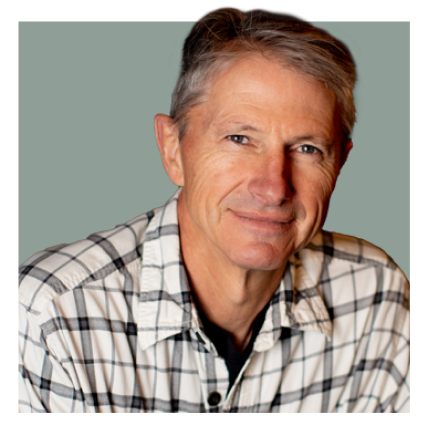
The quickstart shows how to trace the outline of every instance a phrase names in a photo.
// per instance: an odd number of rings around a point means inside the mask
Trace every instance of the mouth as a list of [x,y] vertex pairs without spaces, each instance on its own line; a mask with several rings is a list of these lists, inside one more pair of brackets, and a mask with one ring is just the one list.
[[291,223],[294,219],[293,217],[283,217],[279,215],[273,214],[265,214],[259,213],[255,211],[236,211],[230,210],[235,218],[239,220],[241,223],[251,227],[258,230],[279,231],[286,226]]

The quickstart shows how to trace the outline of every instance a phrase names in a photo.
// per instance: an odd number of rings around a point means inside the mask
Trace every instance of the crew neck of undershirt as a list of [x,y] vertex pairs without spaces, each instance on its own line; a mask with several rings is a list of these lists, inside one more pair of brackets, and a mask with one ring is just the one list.
[[209,320],[198,304],[196,303],[198,313],[203,325],[205,333],[215,346],[219,355],[224,359],[229,373],[229,383],[228,392],[229,392],[235,381],[239,373],[252,351],[255,340],[264,322],[266,312],[269,306],[269,302],[267,304],[254,320],[251,328],[252,332],[250,340],[243,352],[235,350],[232,340],[231,334],[227,332]]

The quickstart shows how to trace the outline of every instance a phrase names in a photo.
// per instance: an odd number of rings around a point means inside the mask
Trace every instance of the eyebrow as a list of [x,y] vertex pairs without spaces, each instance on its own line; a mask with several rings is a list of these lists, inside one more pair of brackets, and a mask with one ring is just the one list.
[[333,145],[334,143],[333,139],[329,137],[322,133],[314,133],[312,134],[307,134],[299,136],[294,137],[288,140],[289,145],[290,144],[294,144],[298,143],[302,141],[311,141],[325,145]]
[[249,131],[260,132],[262,131],[258,128],[249,124],[238,123],[236,122],[234,123],[230,123],[234,125],[240,124],[240,125],[238,128],[237,126],[237,130],[242,131]]
[[227,121],[223,122],[219,122],[214,125],[215,128],[220,130],[224,127],[232,127],[232,131],[238,132],[241,131],[251,131],[259,133],[263,132],[263,130],[259,127],[249,124],[245,122],[235,121]]

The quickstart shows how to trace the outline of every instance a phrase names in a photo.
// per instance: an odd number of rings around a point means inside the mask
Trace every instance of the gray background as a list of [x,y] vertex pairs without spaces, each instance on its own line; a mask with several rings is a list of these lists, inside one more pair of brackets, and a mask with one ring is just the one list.
[[[19,128],[20,135],[19,166],[19,260],[20,264],[34,253],[47,247],[84,238],[94,232],[109,229],[155,207],[162,205],[175,191],[162,166],[153,131],[153,120],[155,113],[169,113],[170,96],[178,75],[181,47],[193,23],[146,22],[138,23],[21,23],[19,27]],[[354,147],[339,179],[324,229],[364,238],[386,250],[409,277],[409,22],[315,22],[349,45],[356,61],[359,79],[355,94],[358,115],[353,137]]]

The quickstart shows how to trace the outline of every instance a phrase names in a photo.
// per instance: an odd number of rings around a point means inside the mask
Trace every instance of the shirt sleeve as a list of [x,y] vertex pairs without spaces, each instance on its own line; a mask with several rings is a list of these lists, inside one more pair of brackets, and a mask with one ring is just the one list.
[[410,392],[410,320],[410,284],[406,279],[404,296],[408,304],[403,321],[398,327],[400,334],[398,337],[398,341],[394,356],[391,360],[391,374],[393,378],[394,386],[395,390],[391,396],[382,404],[384,413],[410,413],[410,401],[411,397]]
[[19,309],[19,412],[83,412],[84,408],[80,391],[75,390],[71,377],[64,367],[60,360],[55,357],[47,345],[35,313],[28,312],[27,308],[20,304]]
[[410,316],[409,311],[407,311],[402,328],[397,347],[396,354],[393,360],[394,373],[392,374],[398,376],[399,382],[392,401],[386,410],[387,412],[410,413]]

